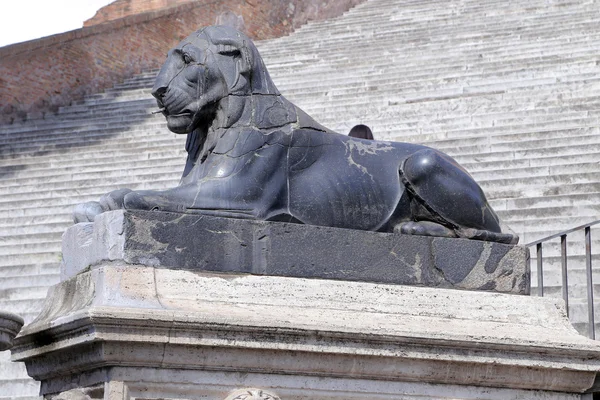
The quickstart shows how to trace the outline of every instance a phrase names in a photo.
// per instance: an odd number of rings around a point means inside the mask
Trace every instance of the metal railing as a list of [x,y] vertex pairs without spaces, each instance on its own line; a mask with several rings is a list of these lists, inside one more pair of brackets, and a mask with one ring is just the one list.
[[585,252],[586,274],[588,317],[588,335],[591,339],[595,339],[594,294],[592,271],[591,234],[591,227],[600,223],[600,219],[592,222],[571,229],[525,244],[525,246],[531,248],[535,246],[537,257],[537,284],[538,296],[544,296],[543,269],[543,244],[555,239],[560,238],[561,269],[562,281],[562,296],[565,302],[567,314],[569,314],[569,303],[567,257],[567,235],[579,231],[583,230],[585,237]]

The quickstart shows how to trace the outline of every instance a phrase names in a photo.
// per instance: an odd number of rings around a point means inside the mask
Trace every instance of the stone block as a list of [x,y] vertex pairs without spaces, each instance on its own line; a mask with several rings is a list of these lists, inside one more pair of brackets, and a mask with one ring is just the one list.
[[472,240],[403,235],[285,223],[215,217],[199,215],[119,210],[99,215],[94,223],[82,223],[69,228],[63,236],[63,263],[61,275],[64,280],[89,267],[104,261],[123,261],[127,263],[163,268],[293,277],[334,279],[501,292],[523,294],[529,294],[528,250],[524,247]]

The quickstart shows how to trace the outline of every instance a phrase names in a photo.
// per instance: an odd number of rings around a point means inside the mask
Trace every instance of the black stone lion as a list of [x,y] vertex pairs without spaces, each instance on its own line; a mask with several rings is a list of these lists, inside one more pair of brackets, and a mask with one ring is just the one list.
[[443,153],[421,145],[358,139],[335,133],[322,126],[280,94],[270,77],[255,46],[247,36],[227,26],[212,26],[197,31],[170,50],[152,91],[171,131],[187,135],[187,160],[179,186],[165,191],[133,191],[122,189],[107,194],[98,202],[85,203],[76,207],[75,221],[92,220],[97,213],[118,208],[206,214],[216,216],[290,222],[364,230],[477,239],[516,244],[518,237],[511,233],[502,232],[499,221],[480,187],[458,163]]

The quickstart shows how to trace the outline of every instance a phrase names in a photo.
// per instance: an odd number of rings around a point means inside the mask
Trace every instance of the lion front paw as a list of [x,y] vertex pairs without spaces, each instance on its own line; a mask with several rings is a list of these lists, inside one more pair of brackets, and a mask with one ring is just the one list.
[[73,210],[73,217],[74,223],[89,222],[93,222],[96,216],[104,212],[113,210],[124,209],[124,196],[132,191],[129,189],[117,189],[102,196],[99,201],[93,201],[77,204]]

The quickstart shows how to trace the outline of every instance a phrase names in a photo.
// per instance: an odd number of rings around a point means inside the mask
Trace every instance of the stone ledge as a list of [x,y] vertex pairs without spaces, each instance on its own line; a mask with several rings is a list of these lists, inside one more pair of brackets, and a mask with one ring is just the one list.
[[100,215],[93,224],[78,224],[68,229],[63,236],[63,262],[61,278],[66,279],[89,267],[104,261],[120,260],[130,264],[177,269],[310,278],[320,278],[513,293],[529,294],[530,280],[528,264],[529,253],[525,247],[478,241],[381,233],[286,223],[222,218],[199,215],[119,210]]

